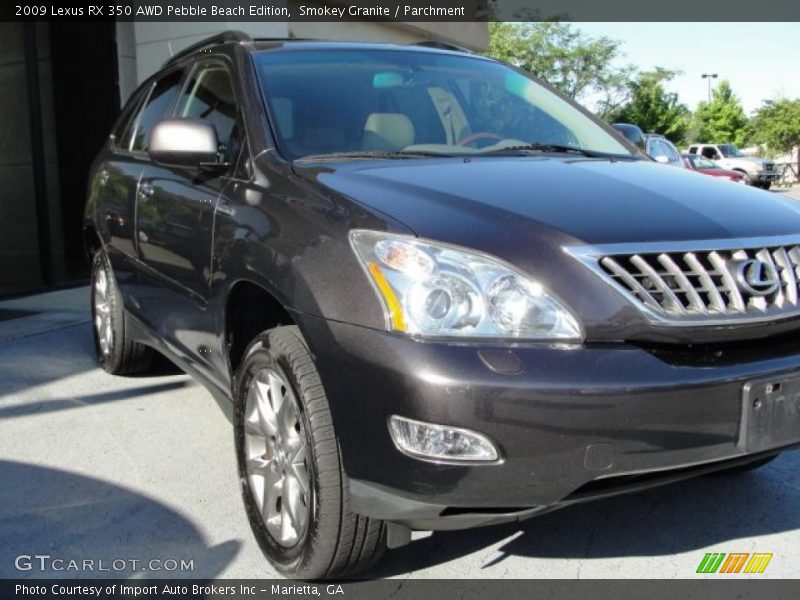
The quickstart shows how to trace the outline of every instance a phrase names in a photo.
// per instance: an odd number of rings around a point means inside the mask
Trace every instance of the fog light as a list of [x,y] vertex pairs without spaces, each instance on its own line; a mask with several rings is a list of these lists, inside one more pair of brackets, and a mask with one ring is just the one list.
[[499,454],[495,446],[482,434],[465,429],[416,421],[392,415],[389,424],[389,429],[396,447],[402,452],[418,458],[439,461],[489,462],[498,460]]

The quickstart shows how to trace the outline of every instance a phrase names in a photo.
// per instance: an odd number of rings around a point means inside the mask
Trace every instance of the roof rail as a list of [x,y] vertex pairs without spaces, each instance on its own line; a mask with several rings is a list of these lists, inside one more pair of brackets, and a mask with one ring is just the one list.
[[448,50],[474,54],[472,50],[453,44],[447,42],[432,40],[428,40],[424,41],[416,42],[410,45],[444,50]]
[[233,42],[253,42],[252,36],[240,31],[229,30],[204,39],[187,47],[175,54],[163,63],[162,68],[175,63],[181,59],[198,51],[213,46]]

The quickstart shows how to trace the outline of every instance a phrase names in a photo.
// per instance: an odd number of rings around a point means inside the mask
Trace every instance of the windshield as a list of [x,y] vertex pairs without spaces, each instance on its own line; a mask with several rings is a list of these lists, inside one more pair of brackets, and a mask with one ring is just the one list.
[[257,69],[280,150],[290,159],[324,155],[371,154],[383,156],[406,154],[425,156],[451,155],[582,150],[593,154],[632,157],[631,152],[592,119],[551,91],[500,63],[469,56],[456,56],[429,52],[363,49],[301,49],[288,51],[266,51],[255,55]]
[[743,156],[737,146],[733,144],[720,144],[719,148],[721,152],[724,157],[739,157]]
[[715,169],[719,168],[717,164],[710,160],[706,158],[702,157],[693,157],[689,160],[691,160],[696,168]]

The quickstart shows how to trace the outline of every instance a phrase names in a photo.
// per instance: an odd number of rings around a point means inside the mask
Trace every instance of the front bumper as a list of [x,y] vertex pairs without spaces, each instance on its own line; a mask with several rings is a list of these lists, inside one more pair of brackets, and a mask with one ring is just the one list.
[[[417,341],[360,327],[305,317],[300,324],[315,356],[331,406],[346,472],[350,480],[354,511],[417,528],[441,529],[472,526],[533,515],[567,503],[605,495],[645,480],[656,483],[753,459],[739,443],[744,383],[770,375],[782,376],[800,370],[800,354],[774,355],[760,360],[717,357],[714,361],[688,361],[627,344],[569,347],[537,344],[502,346]],[[393,446],[386,421],[393,414],[429,422],[468,428],[489,436],[502,451],[500,464],[474,465],[433,464],[404,455]]]
[[753,181],[759,183],[772,182],[776,181],[780,178],[780,174],[776,171],[763,171],[755,174],[752,178]]

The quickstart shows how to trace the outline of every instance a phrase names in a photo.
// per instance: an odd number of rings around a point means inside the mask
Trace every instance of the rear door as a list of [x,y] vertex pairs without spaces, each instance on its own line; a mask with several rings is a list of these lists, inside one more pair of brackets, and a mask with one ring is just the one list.
[[137,91],[125,107],[109,138],[106,151],[101,156],[92,173],[89,186],[89,197],[94,206],[94,219],[107,244],[106,248],[116,267],[119,262],[129,264],[138,258],[134,240],[135,202],[135,191],[143,165],[132,157],[128,151],[127,142],[130,138],[139,110],[151,88],[147,87]]
[[92,193],[97,189],[102,199],[95,217],[99,226],[105,230],[105,237],[108,241],[109,256],[115,271],[117,282],[125,300],[126,308],[135,314],[139,312],[139,304],[136,298],[137,288],[137,272],[141,266],[139,244],[136,233],[137,201],[140,180],[147,163],[146,148],[152,126],[170,110],[177,96],[183,75],[183,71],[171,71],[143,86],[135,94],[132,100],[126,107],[109,143],[109,150],[104,161],[97,166],[91,184]]

